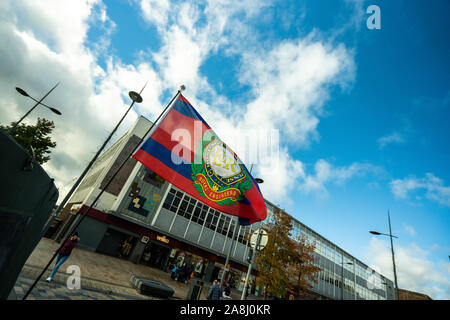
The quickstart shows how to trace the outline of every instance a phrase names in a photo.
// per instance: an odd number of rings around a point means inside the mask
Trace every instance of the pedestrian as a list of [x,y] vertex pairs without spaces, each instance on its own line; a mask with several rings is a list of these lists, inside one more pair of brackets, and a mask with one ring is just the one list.
[[187,278],[188,268],[186,264],[187,263],[183,263],[183,264],[180,270],[179,277],[179,281],[183,282],[184,283],[188,282],[187,281]]
[[195,267],[193,263],[191,263],[189,270],[189,278],[191,279],[193,278],[195,273],[194,274]]
[[214,280],[213,283],[208,292],[207,297],[208,300],[220,300],[221,294],[220,283],[218,280]]
[[232,299],[230,295],[231,293],[231,287],[229,283],[229,281],[226,285],[226,286],[224,290],[223,297],[228,299]]
[[175,280],[177,280],[177,273],[178,269],[177,265],[174,265],[173,269],[171,271],[171,278]]
[[77,244],[80,239],[77,232],[75,232],[64,244],[58,251],[56,262],[51,274],[46,280],[47,282],[51,282],[54,276],[63,263],[68,259],[72,251],[72,250]]

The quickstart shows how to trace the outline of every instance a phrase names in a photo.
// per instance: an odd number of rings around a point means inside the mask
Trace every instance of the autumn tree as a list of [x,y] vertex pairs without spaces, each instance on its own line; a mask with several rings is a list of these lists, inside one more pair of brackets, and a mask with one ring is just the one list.
[[[21,146],[31,154],[32,154],[31,147],[33,148],[35,160],[41,165],[51,159],[49,155],[51,153],[50,148],[54,148],[56,146],[56,142],[52,141],[50,135],[55,127],[53,121],[50,121],[43,118],[38,118],[36,125],[27,125],[23,123],[16,127],[14,131],[11,135]],[[9,126],[0,125],[0,129],[8,131],[16,124],[14,122]]]
[[304,238],[299,241],[294,240],[291,233],[293,228],[292,222],[292,218],[281,210],[277,210],[270,221],[263,228],[268,232],[268,241],[265,248],[259,252],[255,260],[255,264],[258,271],[258,276],[256,280],[257,285],[264,288],[265,294],[264,299],[268,295],[280,297],[284,296],[288,290],[305,295],[311,287],[310,281],[316,282],[316,273],[321,270],[314,266],[313,254],[314,246],[307,243]]
[[306,298],[306,299],[312,297],[311,293],[312,283],[317,283],[317,275],[321,268],[314,266],[314,256],[313,254],[315,246],[307,241],[303,234],[301,235],[295,245],[295,254],[292,255],[287,267],[287,271],[290,276],[290,280],[288,285],[288,289],[293,292],[297,293],[297,295]]

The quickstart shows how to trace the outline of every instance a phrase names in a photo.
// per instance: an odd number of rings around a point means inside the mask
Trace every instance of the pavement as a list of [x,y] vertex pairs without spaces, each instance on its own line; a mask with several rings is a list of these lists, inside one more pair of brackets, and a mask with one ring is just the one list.
[[[44,280],[49,276],[55,263],[54,261],[28,296],[26,300],[158,300],[162,298],[143,295],[137,292],[131,285],[129,279],[132,274],[161,282],[175,290],[175,294],[169,299],[186,299],[189,289],[189,283],[185,284],[171,279],[170,274],[161,270],[121,259],[78,248],[74,248],[70,257],[60,268],[50,284]],[[9,299],[22,299],[28,289],[41,272],[53,255],[59,244],[48,238],[42,238],[38,245],[27,260],[14,286],[14,294]],[[66,273],[68,267],[74,265],[79,268],[81,282],[80,289],[68,289],[67,280],[73,273]],[[204,300],[211,284],[205,282],[200,299]],[[232,290],[231,294],[232,300],[240,300],[240,292]],[[249,294],[248,300],[260,298]]]

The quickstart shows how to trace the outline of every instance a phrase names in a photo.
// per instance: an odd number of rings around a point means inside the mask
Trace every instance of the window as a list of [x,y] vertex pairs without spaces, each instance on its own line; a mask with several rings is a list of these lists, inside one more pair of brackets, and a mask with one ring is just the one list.
[[167,196],[163,205],[163,208],[170,210],[170,206],[172,203],[174,196],[175,195],[170,192]]
[[[199,206],[195,206],[194,208],[194,203],[193,205],[190,201],[189,207],[192,206],[192,221],[195,222],[202,224],[203,222],[204,221],[199,222],[201,211],[201,207]],[[191,199],[195,201],[197,200]]]
[[176,212],[179,204],[183,195],[182,193],[172,188],[169,192],[164,203],[163,207],[173,212]]
[[210,211],[208,215],[205,223],[205,227],[215,230],[216,228],[220,213],[217,211],[213,209],[210,209]]
[[180,208],[179,206],[178,214],[189,219],[190,218],[190,214],[187,218],[187,216],[188,198],[190,198],[186,196],[181,203]]
[[208,212],[208,206],[207,206],[203,204],[198,203],[199,208],[201,208],[201,210],[198,222],[199,224],[203,224],[205,220],[205,218]]
[[232,219],[228,218],[230,221],[229,223],[230,227],[228,231],[228,233],[227,237],[232,238],[233,236],[233,232],[236,225],[236,222],[235,221],[231,221],[231,220]]
[[246,244],[246,240],[245,239],[247,234],[249,233],[250,229],[248,226],[241,226],[240,229],[238,236],[238,242],[239,242],[245,245]]
[[193,214],[196,201],[194,198],[190,198],[186,211],[185,216],[188,219],[190,219],[192,214]]

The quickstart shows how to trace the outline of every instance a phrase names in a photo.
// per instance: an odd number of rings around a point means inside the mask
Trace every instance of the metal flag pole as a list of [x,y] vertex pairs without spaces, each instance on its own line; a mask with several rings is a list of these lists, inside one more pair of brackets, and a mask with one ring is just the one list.
[[[133,91],[129,91],[129,95],[132,100],[131,104],[115,127],[106,139],[103,144],[89,163],[65,197],[60,204],[57,209],[53,213],[51,218],[42,231],[41,236],[45,235],[48,229],[71,197],[92,166],[117,130],[118,128],[133,106],[135,102],[140,103],[144,100],[142,98],[140,95],[143,91],[147,84],[147,82],[139,93],[139,94]],[[62,237],[62,233],[70,219],[67,219],[66,223],[63,224],[60,228],[60,230],[57,234],[54,239],[56,240],[60,237]]]
[[182,85],[169,103],[158,117],[156,120],[142,137],[140,141],[137,145],[123,162],[113,175],[109,180],[107,184],[102,188],[100,192],[87,210],[82,215],[78,222],[71,228],[70,232],[68,232],[65,240],[61,242],[61,244],[45,267],[31,286],[26,293],[22,300],[25,300],[28,296],[37,283],[48,268],[57,255],[59,251],[72,234],[85,218],[104,192],[120,171],[128,160],[135,152],[136,149],[140,146],[143,141],[151,131],[155,125],[164,114],[169,107],[172,103],[186,87]]

